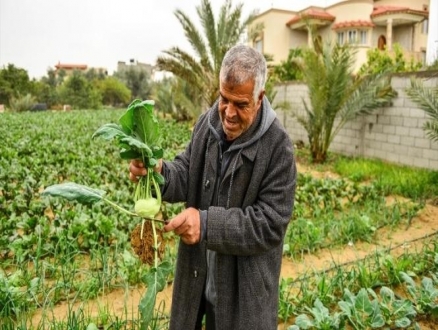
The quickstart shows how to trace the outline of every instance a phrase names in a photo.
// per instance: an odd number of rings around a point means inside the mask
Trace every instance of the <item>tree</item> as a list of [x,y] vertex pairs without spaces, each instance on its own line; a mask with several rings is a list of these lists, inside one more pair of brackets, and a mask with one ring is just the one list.
[[320,54],[312,49],[305,50],[302,60],[296,62],[301,66],[304,81],[308,88],[309,104],[303,100],[305,115],[296,114],[298,122],[305,128],[308,136],[313,163],[321,163],[326,161],[328,150],[332,141],[342,127],[349,121],[359,115],[370,113],[374,110],[387,104],[396,95],[391,86],[389,75],[374,75],[354,77],[353,72],[355,53],[348,45],[336,45],[324,44]]
[[423,127],[429,139],[433,141],[438,142],[438,88],[426,88],[420,80],[416,79],[412,79],[410,87],[405,90],[410,99],[420,106],[427,114],[430,117],[431,121],[426,122]]
[[172,77],[170,78],[165,78],[155,84],[153,96],[156,102],[156,109],[165,115],[169,115],[173,118],[179,121],[188,121],[197,118],[202,113],[202,109],[200,106],[201,95],[191,95],[192,91],[188,83],[180,78],[176,77]]
[[193,49],[195,56],[190,55],[189,53],[177,47],[173,47],[164,51],[167,56],[160,56],[157,61],[157,65],[160,70],[167,71],[184,80],[192,91],[191,93],[202,96],[203,105],[211,106],[216,100],[219,95],[219,74],[221,63],[226,52],[229,48],[238,43],[245,31],[247,25],[253,21],[255,15],[251,14],[246,18],[242,20],[242,10],[243,4],[239,4],[233,8],[231,0],[226,0],[220,9],[218,17],[215,17],[209,0],[201,0],[201,5],[197,7],[197,13],[203,30],[203,34],[196,29],[195,25],[189,17],[185,13],[180,10],[176,10],[174,14],[182,26],[186,37]]
[[72,75],[68,77],[60,87],[60,99],[65,103],[70,105],[74,108],[79,109],[98,109],[101,105],[101,96],[99,92],[79,71],[75,70]]
[[13,98],[18,98],[23,95],[30,93],[32,87],[32,83],[29,78],[27,71],[21,68],[17,68],[12,64],[8,64],[7,66],[0,70],[0,104],[4,104],[9,105],[9,101]]
[[124,106],[128,105],[131,98],[131,92],[127,86],[121,81],[114,77],[109,77],[102,80],[96,80],[95,84],[99,91],[102,96],[102,103],[106,105],[117,106]]
[[151,95],[152,91],[152,84],[150,75],[147,70],[142,68],[138,66],[130,66],[129,68],[119,72],[115,72],[115,77],[122,81],[126,86],[130,89],[132,98],[137,99],[149,99]]

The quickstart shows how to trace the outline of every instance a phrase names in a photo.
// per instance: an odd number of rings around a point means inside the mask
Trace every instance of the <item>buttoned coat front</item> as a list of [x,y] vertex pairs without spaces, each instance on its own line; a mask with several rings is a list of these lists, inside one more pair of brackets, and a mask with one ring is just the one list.
[[[216,259],[214,279],[217,297],[215,314],[216,318],[216,330],[258,329],[263,330],[277,329],[278,288],[284,235],[292,213],[295,188],[296,172],[292,143],[277,118],[268,101],[264,98],[257,120],[250,129],[235,140],[221,158],[219,133],[222,129],[216,104],[201,116],[194,128],[191,140],[185,151],[170,162],[164,162],[166,185],[163,191],[163,199],[170,202],[186,201],[186,206],[207,211],[206,237],[201,243],[193,245],[179,244],[172,302],[170,329],[194,329],[207,275],[206,250],[216,251]],[[228,165],[223,167],[225,160]]]

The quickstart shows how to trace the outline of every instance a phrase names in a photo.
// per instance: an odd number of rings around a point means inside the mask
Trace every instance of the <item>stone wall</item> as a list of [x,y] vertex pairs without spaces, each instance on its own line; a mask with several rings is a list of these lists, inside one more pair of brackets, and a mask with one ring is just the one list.
[[[380,159],[399,164],[438,170],[438,142],[434,142],[428,139],[422,127],[426,121],[430,120],[426,113],[410,100],[404,91],[410,84],[410,80],[413,74],[405,74],[401,75],[394,75],[392,79],[392,85],[398,94],[391,106],[376,110],[373,114],[359,117],[345,125],[336,136],[328,150],[346,155]],[[277,110],[277,115],[289,133],[294,142],[303,141],[305,145],[308,145],[307,133],[292,114],[293,111],[304,115],[303,99],[308,102],[307,88],[303,83],[290,83],[278,84],[275,88],[277,93],[274,103],[274,108],[281,103],[287,101],[291,106],[292,110]],[[414,74],[422,80],[425,86],[438,88],[438,73],[434,72]]]

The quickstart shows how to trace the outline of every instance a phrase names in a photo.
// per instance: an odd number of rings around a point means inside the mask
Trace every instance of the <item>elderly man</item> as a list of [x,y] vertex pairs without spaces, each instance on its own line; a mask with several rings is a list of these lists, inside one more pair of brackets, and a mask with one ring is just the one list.
[[[173,231],[180,236],[171,310],[170,329],[201,329],[204,315],[206,315],[206,330],[277,329],[278,289],[282,256],[283,238],[292,213],[296,181],[296,169],[291,141],[264,94],[267,68],[263,55],[248,46],[238,45],[231,48],[224,57],[220,73],[220,96],[216,103],[205,113],[201,115],[194,128],[191,140],[184,152],[171,161],[162,161],[157,169],[164,175],[166,182],[162,189],[163,200],[170,202],[185,202],[187,207],[164,227],[164,231]],[[133,160],[130,165],[131,181],[147,172],[141,163]]]

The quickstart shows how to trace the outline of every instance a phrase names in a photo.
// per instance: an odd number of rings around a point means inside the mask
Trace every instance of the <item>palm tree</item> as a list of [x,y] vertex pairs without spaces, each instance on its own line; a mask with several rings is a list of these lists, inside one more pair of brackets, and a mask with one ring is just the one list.
[[190,55],[189,53],[177,47],[173,47],[163,52],[168,56],[160,56],[157,60],[157,66],[161,70],[170,72],[187,82],[191,89],[193,94],[202,96],[202,106],[207,105],[212,105],[218,97],[219,85],[219,72],[223,57],[228,49],[239,42],[245,31],[247,26],[255,17],[254,12],[241,21],[243,4],[239,4],[233,8],[231,0],[226,0],[220,9],[218,19],[214,16],[211,4],[209,0],[201,0],[201,5],[197,7],[197,13],[200,20],[204,35],[196,29],[195,25],[189,17],[185,13],[180,10],[176,10],[174,14],[182,25],[186,37],[193,49],[195,56]]
[[427,114],[430,117],[431,121],[426,122],[423,127],[426,132],[427,136],[433,141],[438,142],[438,88],[428,88],[424,87],[423,83],[417,79],[412,79],[410,87],[405,90],[410,99],[420,106]]
[[305,51],[302,58],[296,61],[303,74],[303,80],[308,85],[309,104],[303,100],[305,115],[295,114],[299,122],[307,131],[313,163],[322,163],[326,161],[328,150],[331,143],[343,126],[358,115],[367,114],[389,102],[396,95],[390,84],[390,76],[385,74],[357,77],[353,74],[355,54],[350,46],[336,44],[332,46],[328,42],[317,50],[309,49]]

